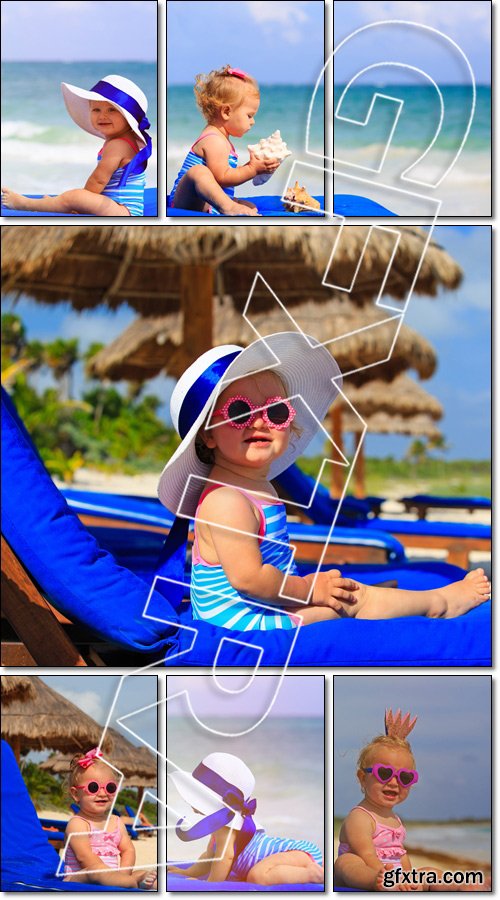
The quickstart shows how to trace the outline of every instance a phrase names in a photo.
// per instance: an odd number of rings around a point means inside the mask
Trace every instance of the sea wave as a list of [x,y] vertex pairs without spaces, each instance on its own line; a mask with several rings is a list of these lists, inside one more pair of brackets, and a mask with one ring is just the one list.
[[2,123],[2,140],[9,140],[14,139],[19,140],[23,139],[28,140],[33,137],[38,136],[49,131],[49,127],[38,125],[29,121],[17,120],[10,120]]

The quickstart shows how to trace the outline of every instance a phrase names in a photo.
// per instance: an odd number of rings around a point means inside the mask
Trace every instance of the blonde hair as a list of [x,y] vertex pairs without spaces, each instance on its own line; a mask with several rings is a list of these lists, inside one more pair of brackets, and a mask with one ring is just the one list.
[[216,119],[221,108],[227,104],[238,109],[250,90],[258,96],[260,95],[258,84],[255,79],[245,73],[244,78],[231,74],[231,67],[227,65],[220,69],[212,71],[206,75],[202,74],[196,74],[194,90],[197,104],[208,123]]
[[357,766],[358,770],[362,770],[367,767],[372,760],[372,754],[380,748],[386,747],[391,749],[404,750],[410,754],[413,766],[415,765],[415,761],[411,747],[409,743],[406,739],[389,735],[381,735],[376,737],[363,748],[360,753]]
[[109,765],[101,758],[96,758],[92,764],[85,769],[78,764],[87,754],[90,751],[83,752],[83,751],[74,755],[70,762],[70,769],[68,775],[68,787],[71,788],[77,785],[83,774],[87,772],[97,764],[107,767],[112,773],[113,771]]
[[[208,465],[215,465],[215,458],[213,450],[207,446],[204,440],[204,435],[208,420],[207,420],[197,433],[195,440],[195,451],[200,461]],[[272,370],[267,370],[264,372],[257,372],[245,377],[258,382],[259,376],[263,374],[268,375],[272,375],[278,383],[286,398],[289,392],[285,381],[283,377],[279,372]],[[293,421],[290,426],[291,435],[292,434],[299,438],[303,433],[303,429]]]

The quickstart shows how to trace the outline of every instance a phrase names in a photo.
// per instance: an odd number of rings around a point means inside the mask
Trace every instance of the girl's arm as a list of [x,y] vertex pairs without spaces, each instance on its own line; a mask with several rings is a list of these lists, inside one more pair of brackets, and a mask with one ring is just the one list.
[[231,832],[226,826],[216,831],[214,836],[216,846],[214,856],[221,857],[219,860],[212,862],[207,881],[212,882],[222,882],[226,880],[230,873],[234,858],[234,846],[237,833],[233,830]]
[[343,840],[350,846],[351,852],[360,857],[365,863],[369,867],[378,872],[383,864],[376,855],[373,839],[374,826],[371,817],[360,810],[352,810],[347,817],[343,824]]
[[135,865],[136,857],[135,848],[123,822],[118,817],[118,822],[121,834],[121,838],[119,848],[121,856],[120,859],[120,866],[123,867],[131,868]]
[[113,140],[106,143],[102,149],[101,158],[98,164],[85,183],[84,188],[94,193],[100,194],[109,182],[114,171],[131,160],[124,160],[123,143],[117,140]]
[[[279,596],[283,581],[283,572],[269,564],[263,564],[258,542],[258,524],[251,502],[240,492],[229,487],[224,487],[207,495],[197,515],[207,522],[215,553],[229,581],[238,592],[269,603],[290,608],[294,599],[305,601],[309,594],[313,576],[287,576],[283,590],[286,599]],[[339,612],[343,611],[345,603],[354,603],[356,599],[352,591],[357,589],[356,583],[342,578],[337,570],[318,574],[311,602],[315,605],[327,606]],[[295,609],[299,614],[302,604]]]
[[411,861],[409,856],[406,852],[403,857],[401,859],[401,866],[404,871],[409,871],[413,868],[412,867]]
[[210,837],[206,850],[202,853],[197,862],[186,868],[182,868],[178,866],[167,866],[167,871],[187,876],[188,877],[197,877],[205,874],[210,871],[211,864],[205,860],[207,860],[212,858],[214,854],[211,850],[212,837]]
[[228,164],[228,151],[226,138],[215,134],[208,141],[203,139],[199,143],[207,166],[210,170],[221,187],[228,187],[240,185],[250,180],[262,172],[273,172],[279,165],[278,160],[258,160],[253,153],[250,153],[250,161],[244,165],[232,169]]

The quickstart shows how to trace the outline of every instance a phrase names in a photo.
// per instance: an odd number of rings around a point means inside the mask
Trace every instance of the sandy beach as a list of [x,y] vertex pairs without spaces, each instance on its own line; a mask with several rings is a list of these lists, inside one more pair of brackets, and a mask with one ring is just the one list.
[[[136,865],[147,868],[156,866],[157,860],[157,832],[152,832],[146,836],[141,836],[141,838],[132,842],[136,853]],[[48,818],[58,820],[65,822],[68,821],[69,813],[45,809],[38,811],[39,818]]]

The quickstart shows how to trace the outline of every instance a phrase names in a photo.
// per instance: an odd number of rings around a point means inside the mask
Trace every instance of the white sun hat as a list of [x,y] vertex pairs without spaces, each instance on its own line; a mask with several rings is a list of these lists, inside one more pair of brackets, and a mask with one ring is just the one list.
[[61,85],[64,101],[68,112],[77,125],[91,134],[102,138],[102,133],[93,127],[91,122],[89,100],[101,101],[108,100],[122,113],[131,128],[140,140],[147,143],[144,131],[151,126],[146,117],[148,102],[144,92],[132,81],[126,77],[111,74],[106,76],[90,89],[86,90],[64,82]]
[[195,440],[199,430],[215,407],[216,400],[231,382],[256,372],[269,371],[281,376],[287,389],[287,396],[298,412],[294,421],[301,430],[300,435],[293,434],[287,449],[281,457],[273,461],[268,474],[269,479],[273,479],[290,466],[303,452],[313,438],[335,399],[342,384],[340,369],[328,350],[315,339],[298,332],[280,332],[257,340],[246,348],[233,345],[223,345],[207,351],[186,370],[177,383],[172,394],[170,407],[172,422],[183,441],[167,463],[160,477],[158,488],[159,500],[175,515],[194,516],[199,499],[212,466],[201,461],[196,453]]
[[[255,784],[255,779],[250,769],[241,759],[233,754],[214,752],[205,757],[192,773],[182,770],[178,770],[168,775],[183,800],[205,817],[211,816],[218,811],[240,805],[231,798],[235,792],[240,794],[244,803],[251,803],[254,808],[256,803],[251,799]],[[242,829],[245,820],[241,813],[235,811],[227,825],[237,830]]]

